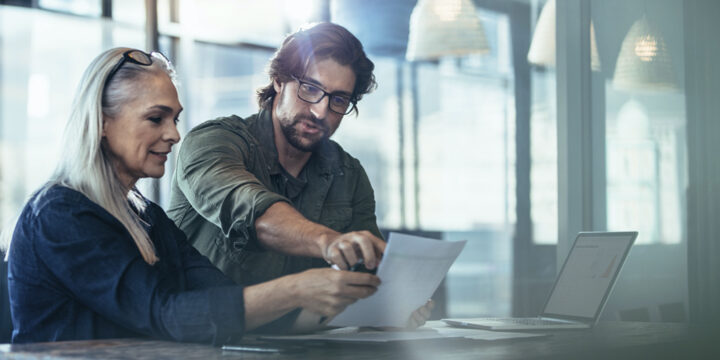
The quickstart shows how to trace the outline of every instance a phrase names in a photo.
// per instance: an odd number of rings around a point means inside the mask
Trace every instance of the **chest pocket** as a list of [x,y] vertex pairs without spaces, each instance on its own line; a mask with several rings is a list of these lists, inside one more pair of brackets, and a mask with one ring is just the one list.
[[333,206],[327,206],[323,209],[321,214],[320,223],[338,232],[346,232],[352,221],[352,208],[348,206],[337,205]]

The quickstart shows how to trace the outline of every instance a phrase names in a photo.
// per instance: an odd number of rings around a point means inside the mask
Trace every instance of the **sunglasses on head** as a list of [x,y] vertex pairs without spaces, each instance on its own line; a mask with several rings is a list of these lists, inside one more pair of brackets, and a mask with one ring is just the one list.
[[165,56],[159,52],[147,53],[140,50],[135,49],[126,51],[122,54],[122,58],[117,63],[108,74],[105,81],[105,88],[113,77],[120,69],[126,62],[128,62],[144,66],[151,66],[153,63],[153,55],[158,54],[167,60]]

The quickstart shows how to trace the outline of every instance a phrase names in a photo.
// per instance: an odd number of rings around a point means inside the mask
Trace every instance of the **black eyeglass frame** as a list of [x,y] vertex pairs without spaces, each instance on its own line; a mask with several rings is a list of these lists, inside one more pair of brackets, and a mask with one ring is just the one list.
[[[121,59],[117,63],[111,70],[108,74],[105,80],[104,84],[103,89],[107,88],[110,81],[116,74],[125,63],[128,62],[144,66],[151,66],[153,63],[153,56],[156,52],[151,53],[147,53],[141,50],[136,49],[132,49],[124,52]],[[147,58],[147,62],[139,60],[131,56],[134,53],[139,53]],[[164,57],[161,53],[156,53],[159,54]]]
[[[291,78],[298,82],[299,84],[296,95],[299,99],[305,102],[312,104],[316,104],[320,102],[324,98],[327,96],[329,99],[328,105],[328,109],[334,113],[342,115],[348,115],[355,109],[356,105],[356,101],[349,96],[333,94],[326,91],[321,88],[317,85],[310,82],[305,81],[291,75]],[[323,94],[318,100],[314,101],[310,101],[301,97],[300,93],[300,89],[302,85],[310,86],[317,89],[323,93]],[[344,113],[334,110],[330,105],[334,97],[347,98],[350,104],[347,109]]]

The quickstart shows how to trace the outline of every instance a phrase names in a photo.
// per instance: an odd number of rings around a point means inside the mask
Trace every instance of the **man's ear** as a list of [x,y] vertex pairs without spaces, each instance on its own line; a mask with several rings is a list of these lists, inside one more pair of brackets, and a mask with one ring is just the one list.
[[280,93],[281,90],[283,86],[283,82],[282,84],[276,77],[274,80],[273,78],[273,86],[276,93]]

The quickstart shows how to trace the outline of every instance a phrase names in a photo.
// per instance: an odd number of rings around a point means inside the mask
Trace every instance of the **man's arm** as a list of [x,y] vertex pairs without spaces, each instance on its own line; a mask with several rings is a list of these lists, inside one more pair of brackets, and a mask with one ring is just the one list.
[[268,189],[246,166],[245,159],[251,151],[240,136],[218,126],[212,126],[188,134],[180,150],[175,178],[178,186],[195,210],[206,219],[219,227],[225,235],[251,240],[256,238],[259,245],[285,254],[323,258],[330,263],[337,264],[341,269],[345,269],[357,262],[358,258],[363,258],[369,268],[375,268],[386,244],[374,234],[364,231],[341,234],[325,226],[309,221],[288,203],[286,198]]
[[219,228],[225,236],[231,237],[236,240],[255,241],[255,219],[275,202],[289,201],[286,198],[268,189],[255,175],[246,161],[252,161],[255,149],[249,145],[248,140],[219,125],[205,125],[204,127],[194,130],[187,135],[179,151],[176,171],[173,177],[178,189],[196,212]]
[[369,269],[376,267],[385,248],[385,242],[368,231],[359,231],[342,234],[327,227],[308,220],[290,205],[283,202],[277,202],[270,206],[255,222],[256,231],[259,242],[266,247],[276,251],[296,255],[324,258],[329,263],[335,264],[342,269],[347,269],[362,258]]

